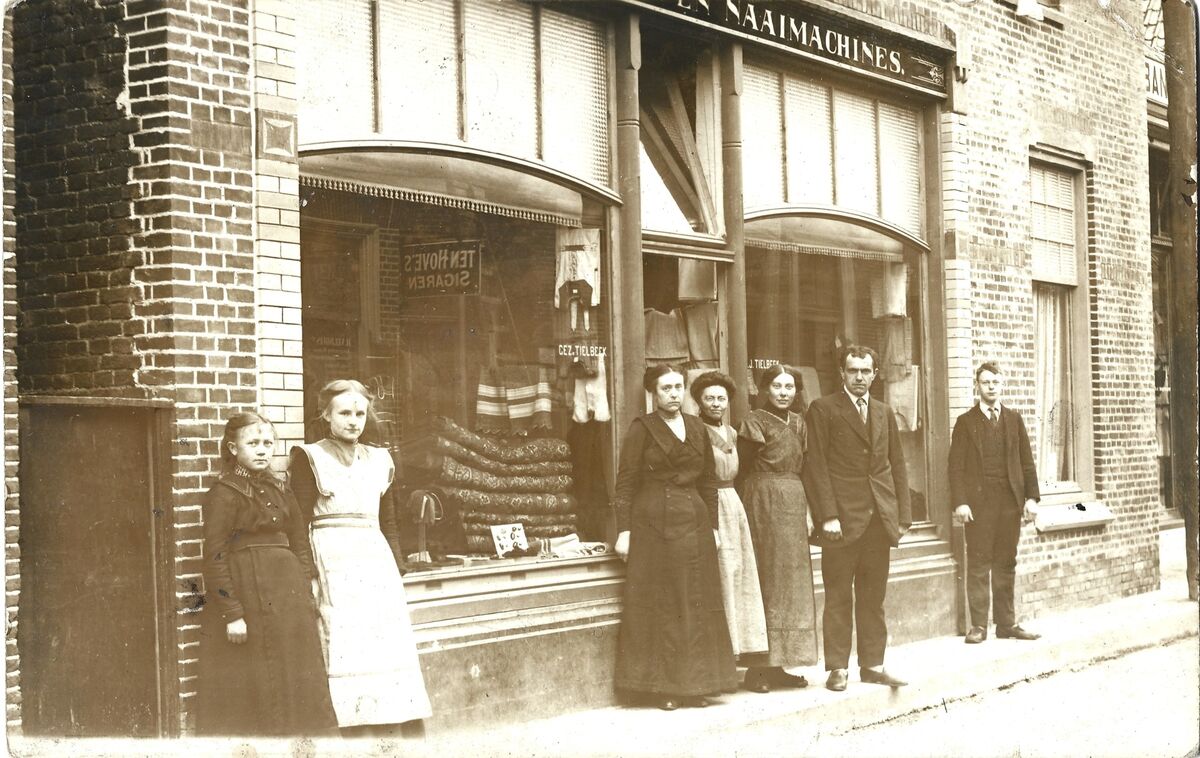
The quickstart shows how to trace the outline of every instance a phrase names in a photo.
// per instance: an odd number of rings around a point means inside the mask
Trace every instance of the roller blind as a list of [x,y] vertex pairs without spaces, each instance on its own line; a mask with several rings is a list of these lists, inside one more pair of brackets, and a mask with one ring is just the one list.
[[1073,285],[1078,284],[1077,260],[1077,236],[1075,216],[1075,173],[1035,164],[1031,168],[1031,248],[1033,277],[1038,280]]
[[599,22],[544,9],[541,16],[541,42],[543,90],[543,158],[547,163],[603,185],[609,184],[609,139],[607,61],[607,36],[605,26]]
[[465,49],[466,132],[469,143],[500,152],[526,157],[537,157],[537,75],[534,9],[524,3],[508,2],[470,2],[465,5],[464,45]]
[[784,202],[784,161],[782,93],[779,74],[767,70],[748,66],[744,69],[742,105],[743,149],[743,189],[744,204],[747,209],[778,204]]
[[298,128],[299,139],[303,142],[317,141],[327,134],[341,138],[369,134],[374,130],[374,99],[371,7],[369,0],[311,0],[304,5],[305,13],[298,14],[297,25],[298,69],[297,74],[300,93]]
[[879,189],[877,169],[877,127],[874,101],[868,98],[835,90],[833,94],[834,134],[835,200],[838,206],[877,215],[879,211]]
[[833,202],[832,126],[831,121],[830,90],[826,87],[789,77],[785,83],[786,101],[787,179],[788,201],[795,204],[813,203],[828,204]]
[[454,0],[380,0],[380,29],[379,42],[381,129],[383,134],[400,138],[445,142],[458,140],[459,83],[456,20]]
[[878,106],[881,217],[915,234],[920,234],[922,227],[921,223],[923,190],[920,179],[920,145],[918,112],[881,101]]

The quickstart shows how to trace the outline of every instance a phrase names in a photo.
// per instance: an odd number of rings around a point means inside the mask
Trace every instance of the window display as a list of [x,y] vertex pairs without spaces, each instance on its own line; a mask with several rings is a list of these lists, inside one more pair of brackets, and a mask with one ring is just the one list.
[[779,362],[796,367],[802,380],[795,409],[802,411],[815,399],[840,388],[838,357],[843,346],[856,343],[874,348],[880,356],[879,372],[871,391],[894,409],[901,432],[911,491],[914,521],[926,520],[926,471],[922,387],[923,347],[920,337],[921,304],[919,282],[920,260],[916,255],[862,253],[855,258],[852,251],[814,248],[808,253],[748,245],[747,263],[749,387],[754,388],[762,372]]
[[305,198],[301,237],[306,419],[316,418],[316,391],[332,376],[358,376],[375,396],[378,419],[370,441],[390,449],[399,469],[394,497],[413,568],[464,563],[458,556],[496,556],[492,526],[521,524],[531,554],[553,555],[555,545],[572,536],[572,555],[607,537],[608,505],[606,478],[610,418],[608,298],[603,214],[585,204],[580,227],[568,227],[527,219],[312,187]]

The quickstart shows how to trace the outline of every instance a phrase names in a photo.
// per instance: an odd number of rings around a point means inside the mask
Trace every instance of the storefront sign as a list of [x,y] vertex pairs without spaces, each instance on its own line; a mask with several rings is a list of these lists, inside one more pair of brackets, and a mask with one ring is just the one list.
[[631,4],[651,6],[660,12],[678,14],[692,21],[784,48],[807,57],[820,59],[941,94],[947,93],[943,53],[926,52],[911,41],[853,21],[792,2],[773,0],[754,2],[746,0],[630,0]]
[[352,353],[357,350],[357,341],[358,323],[354,322],[312,318],[306,318],[303,325],[306,348],[321,352],[339,354]]
[[1151,58],[1145,58],[1147,86],[1147,99],[1165,105],[1167,104],[1167,92],[1164,63]]
[[457,240],[401,246],[401,297],[412,298],[447,295],[478,295],[481,269],[482,242],[478,240]]
[[583,358],[588,358],[603,357],[607,355],[605,346],[590,344],[558,344],[557,349],[558,355],[562,357]]
[[751,358],[748,363],[748,368],[752,369],[761,370],[768,369],[780,363],[777,359],[761,358]]

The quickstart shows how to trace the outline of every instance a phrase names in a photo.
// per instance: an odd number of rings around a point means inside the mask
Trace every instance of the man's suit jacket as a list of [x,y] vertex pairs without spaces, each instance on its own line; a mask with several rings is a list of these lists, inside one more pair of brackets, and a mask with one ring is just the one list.
[[862,536],[876,508],[893,545],[899,544],[900,527],[908,528],[912,520],[906,466],[894,412],[888,405],[870,397],[868,404],[869,425],[863,424],[857,410],[843,389],[813,401],[807,413],[808,443],[803,479],[817,532],[825,520],[836,518],[840,520],[843,536],[840,541],[814,540],[820,544],[836,546],[852,542]]
[[[982,506],[986,501],[987,486],[984,481],[982,455],[982,436],[990,422],[977,405],[958,417],[953,431],[948,468],[952,506],[967,504],[974,509]],[[1019,412],[1006,406],[1002,406],[1000,419],[1005,441],[1004,458],[1008,481],[1016,506],[1029,499],[1040,500],[1040,493],[1036,469],[1026,428]]]

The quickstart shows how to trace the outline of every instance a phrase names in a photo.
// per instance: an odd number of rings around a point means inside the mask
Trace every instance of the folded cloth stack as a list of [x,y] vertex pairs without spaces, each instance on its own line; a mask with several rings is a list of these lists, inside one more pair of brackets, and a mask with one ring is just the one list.
[[565,536],[576,531],[576,500],[569,493],[572,486],[570,448],[564,440],[547,438],[533,439],[514,445],[476,434],[441,416],[435,422],[435,448],[441,456],[440,471],[434,485],[446,507],[460,512],[468,553],[488,554],[494,551],[490,526],[521,522],[529,539]]

